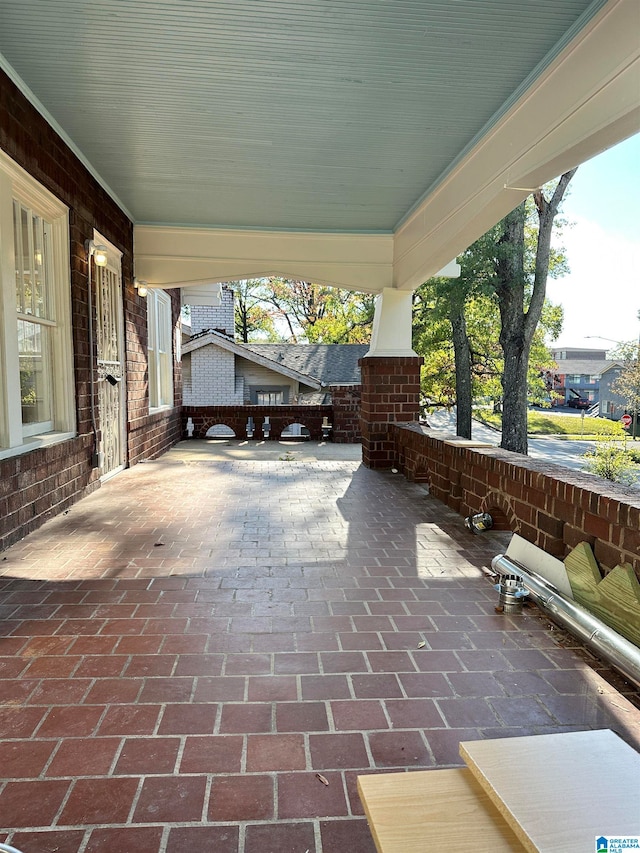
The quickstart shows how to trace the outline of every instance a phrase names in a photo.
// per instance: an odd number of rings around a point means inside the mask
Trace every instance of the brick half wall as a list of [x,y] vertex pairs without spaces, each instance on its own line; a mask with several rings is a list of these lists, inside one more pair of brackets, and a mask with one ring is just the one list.
[[496,529],[511,530],[561,560],[580,542],[588,542],[605,573],[621,563],[630,562],[640,581],[640,494],[592,475],[575,471],[497,448],[471,448],[453,436],[448,439],[436,438],[428,428],[412,423],[391,425],[391,437],[394,445],[395,463],[408,479],[428,485],[430,493],[463,516],[486,511],[493,516]]
[[265,417],[269,417],[271,426],[270,439],[278,439],[286,427],[295,423],[299,423],[309,428],[311,440],[322,441],[322,420],[326,416],[331,424],[333,413],[332,406],[203,406],[199,407],[185,406],[182,411],[182,437],[187,438],[186,426],[188,418],[192,419],[194,426],[193,438],[205,438],[208,430],[219,423],[225,425],[233,430],[237,439],[246,439],[246,425],[249,417],[253,418],[255,431],[253,439],[262,439],[262,428]]

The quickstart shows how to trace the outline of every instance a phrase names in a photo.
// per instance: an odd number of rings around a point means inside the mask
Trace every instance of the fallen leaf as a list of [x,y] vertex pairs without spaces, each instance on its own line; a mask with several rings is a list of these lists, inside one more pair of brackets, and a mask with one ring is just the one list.
[[322,774],[318,773],[316,773],[316,778],[326,786],[328,786],[329,785],[329,781]]
[[426,642],[424,641],[420,641],[422,642],[419,642],[417,647],[420,649],[420,648],[424,648],[426,646]]

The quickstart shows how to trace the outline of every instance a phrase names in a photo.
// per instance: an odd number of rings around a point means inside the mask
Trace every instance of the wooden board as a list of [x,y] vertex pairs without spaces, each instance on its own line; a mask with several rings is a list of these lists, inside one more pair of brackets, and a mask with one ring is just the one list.
[[443,440],[443,444],[450,446],[461,446],[467,448],[489,448],[494,446],[486,442],[478,441],[471,439],[467,439],[460,437],[450,438]]
[[439,850],[455,853],[490,850],[496,853],[522,853],[524,848],[467,768],[403,772],[358,776],[358,789],[378,853],[422,853]]
[[565,558],[565,564],[576,602],[580,604],[635,645],[640,646],[640,584],[630,564],[618,565],[603,578],[589,543],[581,543]]
[[517,534],[513,534],[506,551],[505,555],[546,580],[550,583],[560,592],[568,598],[573,599],[573,593],[564,563]]
[[528,851],[539,853],[583,853],[594,850],[594,839],[599,836],[640,835],[640,755],[610,730],[601,730],[460,743],[460,752],[468,766]]

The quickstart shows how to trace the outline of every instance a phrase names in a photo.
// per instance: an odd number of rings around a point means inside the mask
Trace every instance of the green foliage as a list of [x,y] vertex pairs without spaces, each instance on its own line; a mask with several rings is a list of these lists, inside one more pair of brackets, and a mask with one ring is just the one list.
[[[452,334],[457,318],[463,311],[471,366],[471,399],[492,401],[498,409],[503,397],[504,360],[505,329],[510,332],[510,355],[516,343],[528,358],[528,371],[516,387],[529,399],[541,403],[551,400],[544,374],[554,367],[545,340],[557,340],[562,327],[563,309],[543,298],[547,275],[555,278],[567,273],[567,261],[563,249],[549,248],[544,240],[540,251],[539,236],[544,219],[545,236],[549,236],[552,225],[557,236],[565,223],[555,217],[557,206],[571,176],[567,175],[545,188],[545,192],[529,198],[522,208],[524,219],[524,244],[515,245],[507,239],[506,220],[493,227],[460,256],[461,274],[458,279],[431,279],[415,292],[413,349],[425,358],[421,378],[422,399],[450,407],[457,401],[455,358]],[[521,294],[515,299],[515,307],[524,323],[517,328],[510,328],[510,315],[503,317],[501,312],[511,291],[517,292],[519,285]],[[518,283],[501,275],[506,260],[520,253],[521,264],[506,265],[513,272],[520,270]]]
[[626,449],[623,443],[605,437],[599,439],[595,449],[584,454],[585,466],[588,471],[610,481],[625,484],[632,484],[636,478],[631,455]]
[[[297,343],[368,343],[371,337],[374,307],[374,297],[368,294],[354,293],[336,288],[305,281],[274,278],[249,281],[246,297],[259,320],[262,324],[262,333],[267,327],[267,318],[270,325],[270,335],[278,334],[279,339]],[[238,304],[235,317],[238,323]]]
[[618,377],[611,387],[613,391],[623,397],[626,407],[631,411],[640,411],[640,343],[631,342],[620,346],[615,357],[621,362],[622,368]]
[[233,286],[235,294],[235,330],[236,338],[244,342],[276,342],[282,339],[277,332],[272,311],[265,305],[263,296],[264,280],[260,279],[248,279],[235,282]]
[[[499,341],[500,317],[496,296],[489,289],[491,255],[490,242],[493,228],[460,257],[462,272],[459,279],[430,279],[415,292],[413,307],[413,349],[424,358],[421,376],[422,397],[450,407],[456,403],[455,363],[449,316],[453,300],[464,300],[464,313],[471,354],[471,376],[472,398],[500,401],[502,396],[503,356]],[[542,403],[548,396],[542,373],[554,366],[544,338],[556,339],[561,329],[563,317],[562,307],[551,303],[547,300],[544,306],[541,321],[533,339],[529,364],[528,381],[529,399]]]

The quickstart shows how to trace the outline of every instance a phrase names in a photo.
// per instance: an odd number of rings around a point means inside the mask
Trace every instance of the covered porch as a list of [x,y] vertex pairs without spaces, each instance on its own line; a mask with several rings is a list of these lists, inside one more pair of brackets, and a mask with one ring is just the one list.
[[183,442],[159,459],[135,466],[4,552],[0,564],[1,662],[0,753],[0,839],[28,853],[214,850],[218,853],[282,853],[288,851],[374,853],[375,849],[355,786],[360,774],[460,766],[459,741],[606,728],[640,748],[638,693],[532,607],[514,615],[496,614],[497,595],[488,576],[491,558],[505,549],[505,532],[471,536],[459,515],[396,472],[367,469],[356,459],[327,457],[327,452],[299,459],[229,455]]

